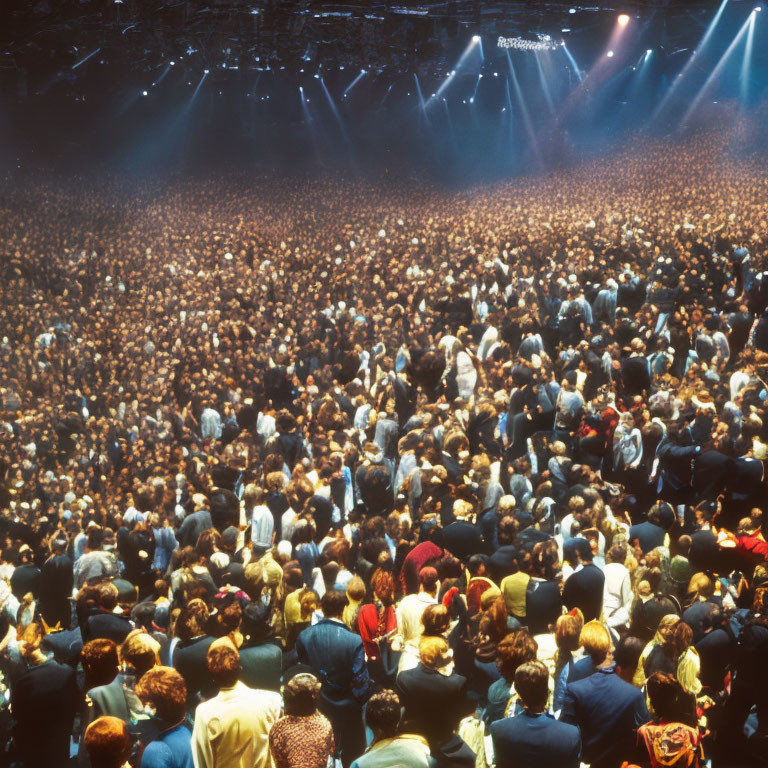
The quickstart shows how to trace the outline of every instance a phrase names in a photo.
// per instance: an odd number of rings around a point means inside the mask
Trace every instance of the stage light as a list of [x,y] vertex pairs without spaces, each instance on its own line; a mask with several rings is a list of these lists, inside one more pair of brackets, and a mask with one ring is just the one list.
[[608,58],[612,58],[614,56],[614,52],[611,50],[609,51],[608,51],[606,55]]
[[494,77],[498,77],[498,72],[494,72],[493,75],[494,73]]
[[148,92],[147,90],[143,90],[142,93],[143,96],[148,96]]
[[576,12],[576,8],[570,8],[569,10],[569,14],[575,14]]
[[760,6],[756,6],[754,9],[755,12],[760,12],[762,11],[762,7]]
[[474,43],[480,42],[481,38],[480,35],[474,35],[472,38],[472,42],[476,42]]
[[170,61],[170,66],[175,66],[175,61]]
[[618,24],[622,27],[623,27],[627,26],[630,20],[630,19],[629,15],[625,14],[621,14],[618,18]]
[[209,73],[209,69],[205,69],[204,71],[204,75],[205,73],[206,75]]
[[652,53],[652,49],[647,49],[646,54],[646,55],[650,56]]

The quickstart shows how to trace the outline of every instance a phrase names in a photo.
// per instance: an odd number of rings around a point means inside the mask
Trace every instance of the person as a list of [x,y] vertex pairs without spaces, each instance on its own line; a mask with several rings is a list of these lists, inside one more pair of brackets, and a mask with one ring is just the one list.
[[565,768],[578,768],[581,760],[581,740],[579,729],[569,724],[556,720],[547,713],[546,708],[549,692],[548,682],[549,674],[545,665],[536,659],[520,664],[514,675],[514,689],[522,704],[524,710],[519,715],[498,720],[490,726],[495,764],[499,768],[536,768],[550,765]]
[[343,612],[347,602],[345,592],[333,589],[326,592],[321,599],[322,619],[302,632],[297,639],[296,648],[298,661],[311,667],[322,682],[320,709],[332,723],[337,750],[346,768],[364,749],[364,730],[362,716],[362,707],[373,691],[373,684],[368,674],[362,640],[359,635],[353,634],[343,622]]
[[317,709],[321,688],[321,684],[312,673],[299,671],[287,680],[283,688],[284,715],[272,727],[269,734],[270,751],[274,760],[275,768],[326,768],[335,751],[333,730],[329,721]]
[[194,764],[191,745],[191,733],[186,721],[186,709],[187,696],[186,687],[183,679],[177,671],[169,667],[155,666],[144,674],[136,685],[136,694],[143,704],[151,709],[157,721],[158,731],[157,737],[145,746],[141,758],[141,768],[193,768]]
[[196,710],[191,740],[195,768],[221,768],[232,766],[243,768],[265,768],[271,764],[269,748],[269,731],[280,715],[281,705],[280,695],[276,692],[250,689],[238,680],[240,669],[239,653],[229,638],[222,638],[212,643],[207,653],[208,672],[213,684],[220,690],[216,696],[199,704]]
[[91,768],[127,768],[132,746],[132,742],[124,722],[120,719],[108,716],[103,716],[98,718],[87,727],[83,739],[90,762]]
[[51,555],[42,566],[41,571],[39,593],[39,605],[42,618],[50,628],[69,629],[72,622],[72,603],[71,599],[74,582],[73,561],[67,553],[68,543],[66,538],[58,536],[52,539],[50,547]]
[[651,768],[698,768],[702,765],[703,753],[701,737],[698,730],[687,725],[682,720],[685,707],[683,690],[673,675],[655,671],[647,680],[646,689],[651,713],[654,719],[638,728],[638,741],[644,745]]
[[368,701],[365,717],[366,724],[373,734],[373,739],[365,754],[353,762],[351,768],[388,768],[394,766],[405,768],[436,768],[436,761],[431,757],[426,739],[416,734],[403,733],[399,729],[402,711],[399,697],[395,691],[386,689],[374,694]]
[[583,679],[567,684],[560,718],[563,722],[578,726],[581,733],[583,760],[595,768],[619,768],[624,761],[636,754],[635,741],[637,730],[648,718],[642,691],[621,678],[608,650],[603,659],[592,659],[597,665],[595,673]]
[[[467,679],[452,670],[452,656],[447,642],[441,637],[427,637],[422,639],[419,647],[420,661],[416,668],[405,671],[397,676],[396,686],[404,711],[403,727],[410,733],[415,733],[427,739],[432,755],[436,755],[445,749],[451,749],[453,737],[461,718],[474,708],[467,694]],[[440,706],[435,706],[435,702],[440,702]]]
[[565,684],[581,680],[593,674],[600,664],[604,662],[612,648],[610,634],[603,624],[598,621],[590,621],[583,626],[579,638],[579,644],[585,654],[572,664]]
[[83,636],[85,640],[101,638],[111,639],[119,645],[124,641],[133,628],[132,622],[126,617],[117,612],[119,591],[112,581],[105,581],[96,586],[96,592],[98,609],[89,616],[83,629]]
[[206,604],[200,600],[191,600],[180,613],[176,621],[176,633],[179,641],[172,652],[172,664],[180,673],[185,681],[189,703],[193,704],[199,694],[210,696],[216,692],[208,674],[207,653],[215,639],[206,632],[209,618],[209,612]]
[[578,565],[574,571],[565,581],[563,589],[563,603],[568,610],[579,608],[586,622],[599,619],[602,612],[605,577],[603,573],[593,562],[593,554],[590,542],[583,538],[575,538],[566,543],[563,547],[572,550],[577,559]]
[[[488,689],[487,700],[484,716],[485,724],[490,724],[508,715],[510,709],[509,704],[514,702],[514,676],[518,667],[525,663],[536,659],[539,646],[526,629],[520,629],[507,635],[498,645],[496,662],[500,675],[500,679],[492,683]],[[516,713],[519,709],[515,706],[511,706],[511,712]]]
[[41,648],[44,636],[42,625],[31,623],[23,630],[20,640],[21,656],[28,666],[11,685],[11,706],[15,723],[13,730],[13,746],[24,765],[33,768],[56,765],[65,765],[70,756],[69,745],[75,718],[82,707],[82,698],[73,669],[48,658]]
[[428,606],[436,604],[439,585],[437,569],[427,565],[419,571],[418,578],[419,588],[418,593],[406,595],[396,607],[396,624],[397,630],[391,642],[392,648],[401,652],[400,660],[398,664],[398,675],[405,669],[414,667],[418,661],[418,648],[424,629],[422,618],[424,612]]

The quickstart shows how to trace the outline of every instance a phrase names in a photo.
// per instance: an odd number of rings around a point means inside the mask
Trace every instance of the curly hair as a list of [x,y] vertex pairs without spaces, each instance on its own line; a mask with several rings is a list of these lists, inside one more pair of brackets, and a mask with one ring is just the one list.
[[185,717],[186,709],[187,690],[184,679],[178,671],[170,667],[156,666],[145,673],[138,682],[135,689],[137,695],[143,704],[150,704],[155,710],[159,718],[167,723],[176,723]]
[[503,678],[509,682],[513,681],[515,672],[521,664],[536,659],[538,651],[538,642],[528,633],[527,629],[522,629],[508,634],[498,643],[496,665]]

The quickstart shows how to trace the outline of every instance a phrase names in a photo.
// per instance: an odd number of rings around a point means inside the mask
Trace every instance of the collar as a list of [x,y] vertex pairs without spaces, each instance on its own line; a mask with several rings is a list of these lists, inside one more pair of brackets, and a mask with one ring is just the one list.
[[398,734],[398,735],[375,742],[368,748],[367,752],[369,753],[381,748],[386,747],[398,741],[407,741],[420,744],[426,749],[429,750],[428,742],[422,736],[414,734]]

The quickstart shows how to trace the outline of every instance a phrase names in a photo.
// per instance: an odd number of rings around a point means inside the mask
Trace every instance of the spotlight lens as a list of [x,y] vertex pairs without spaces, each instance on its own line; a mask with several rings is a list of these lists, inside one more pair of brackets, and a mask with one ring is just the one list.
[[762,10],[762,6],[756,6],[754,10],[756,12],[761,12]]
[[147,95],[148,97],[148,92],[149,91],[146,90],[142,91],[142,95],[146,97]]
[[472,41],[476,43],[480,41],[480,39],[481,39],[479,35],[474,35],[472,39]]
[[620,26],[625,27],[629,23],[630,19],[629,15],[625,14],[621,14],[618,18],[618,22]]
[[574,8],[570,8],[569,11],[570,14],[574,14],[576,13],[576,9]]
[[614,56],[614,52],[611,50],[612,51],[608,51],[606,55],[610,58]]

